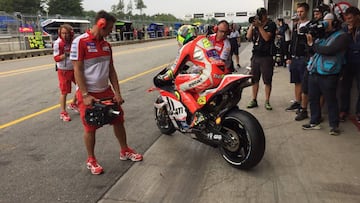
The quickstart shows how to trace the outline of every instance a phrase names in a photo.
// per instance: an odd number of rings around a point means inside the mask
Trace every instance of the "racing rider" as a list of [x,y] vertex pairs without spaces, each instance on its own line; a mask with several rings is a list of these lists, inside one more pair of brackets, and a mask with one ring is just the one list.
[[[190,127],[196,126],[205,119],[203,114],[199,111],[202,106],[194,99],[193,94],[199,93],[209,88],[215,87],[219,85],[224,74],[224,63],[220,58],[212,43],[204,36],[197,36],[195,27],[188,25],[184,25],[178,29],[177,41],[180,47],[179,53],[171,68],[164,74],[159,76],[158,79],[168,81],[175,78],[175,89],[179,92],[181,100],[192,114],[194,115],[193,120]],[[183,73],[184,68],[189,64],[191,64],[189,69],[193,71]]]

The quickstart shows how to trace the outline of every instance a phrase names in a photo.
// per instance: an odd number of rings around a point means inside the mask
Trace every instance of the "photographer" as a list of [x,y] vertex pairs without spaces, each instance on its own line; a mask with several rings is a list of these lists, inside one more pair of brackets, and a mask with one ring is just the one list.
[[313,48],[314,54],[308,63],[309,77],[309,99],[311,114],[310,123],[302,126],[304,130],[311,129],[320,129],[321,108],[320,105],[320,96],[323,95],[328,107],[328,115],[329,125],[331,129],[329,133],[331,135],[337,135],[340,133],[339,128],[339,114],[338,103],[336,93],[339,76],[342,67],[345,61],[345,52],[349,43],[349,40],[345,32],[342,31],[340,27],[340,23],[333,14],[329,13],[324,18],[323,24],[325,28],[325,34],[322,38],[316,39],[313,44],[313,37],[309,34],[306,35],[308,39],[308,45]]
[[253,48],[252,52],[251,65],[252,68],[250,74],[254,75],[252,79],[253,85],[252,87],[253,91],[253,97],[252,101],[248,104],[247,108],[251,108],[258,107],[257,100],[257,95],[258,93],[260,76],[262,75],[263,80],[265,87],[265,108],[268,110],[273,110],[269,102],[270,97],[274,65],[273,57],[275,49],[274,45],[274,41],[276,32],[276,24],[267,17],[267,10],[264,8],[258,8],[257,11],[257,15],[253,18],[248,18],[251,24],[246,35],[247,39],[251,39],[253,43]]

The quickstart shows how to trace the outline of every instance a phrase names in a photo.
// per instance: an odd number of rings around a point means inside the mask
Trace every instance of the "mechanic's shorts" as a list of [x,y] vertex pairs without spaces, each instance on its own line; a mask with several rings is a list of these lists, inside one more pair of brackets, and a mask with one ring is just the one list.
[[306,69],[307,65],[307,59],[304,57],[293,57],[291,61],[291,63],[289,67],[290,75],[290,83],[302,83],[304,77],[304,73],[308,70]]
[[57,74],[58,72],[59,87],[62,95],[64,95],[70,93],[71,93],[71,89],[72,83],[76,84],[75,83],[74,71],[72,70],[64,70],[58,69]]
[[[85,131],[88,132],[92,132],[97,131],[95,130],[101,127],[102,126],[94,126],[87,124],[87,122],[85,120],[85,114],[86,108],[88,108],[91,106],[85,106],[83,103],[83,99],[82,94],[80,90],[77,90],[76,95],[77,93],[78,105],[80,111],[80,115],[84,128]],[[97,93],[88,92],[90,93],[88,94],[98,99],[106,98],[110,98],[114,97],[114,93],[110,87],[108,89],[103,92]],[[119,111],[121,112],[119,116],[113,120],[110,124],[112,125],[125,122],[124,121],[124,112],[120,104],[119,107]]]
[[250,74],[253,75],[252,80],[253,83],[258,83],[260,80],[261,75],[265,85],[270,85],[272,84],[272,80],[274,68],[274,61],[272,56],[253,56],[251,59],[251,69]]

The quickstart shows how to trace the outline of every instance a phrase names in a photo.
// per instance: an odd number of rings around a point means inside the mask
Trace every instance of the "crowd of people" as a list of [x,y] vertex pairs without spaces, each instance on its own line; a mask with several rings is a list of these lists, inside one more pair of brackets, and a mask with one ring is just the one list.
[[[270,99],[275,62],[274,57],[280,48],[281,57],[278,66],[289,67],[290,77],[290,83],[294,83],[294,102],[284,110],[289,111],[296,111],[295,121],[300,121],[308,118],[308,104],[310,107],[310,121],[302,126],[303,130],[312,129],[320,129],[320,124],[323,120],[321,110],[326,102],[331,136],[340,134],[339,121],[345,121],[350,112],[350,90],[355,77],[358,90],[358,99],[356,105],[356,119],[360,123],[360,99],[359,95],[360,87],[360,12],[357,7],[348,7],[342,15],[344,19],[337,19],[328,5],[321,5],[313,10],[313,19],[309,19],[309,5],[305,3],[298,3],[296,13],[291,26],[282,19],[277,19],[277,23],[269,19],[265,8],[258,8],[255,17],[251,19],[246,38],[253,43],[251,62],[252,88],[252,98],[247,108],[258,108],[257,96],[261,77],[265,87],[265,109],[271,111]],[[90,125],[86,117],[88,110],[92,108],[92,104],[103,98],[112,97],[121,115],[109,121],[112,126],[120,147],[120,160],[142,161],[143,157],[127,145],[126,132],[124,125],[124,112],[121,107],[124,102],[121,93],[116,71],[113,62],[111,46],[104,38],[112,31],[116,18],[105,11],[99,11],[95,20],[96,24],[85,33],[74,39],[72,27],[64,23],[58,30],[59,37],[54,43],[54,57],[58,74],[60,93],[60,119],[67,122],[72,120],[66,110],[66,97],[71,91],[72,83],[76,83],[77,89],[73,99],[68,108],[80,113],[84,131],[83,135],[87,153],[87,160],[86,165],[92,174],[101,174],[104,170],[98,163],[94,153],[96,131],[100,126]],[[229,74],[241,68],[239,56],[240,36],[235,24],[230,24],[225,20],[221,20],[208,35],[198,35],[194,26],[190,25],[184,25],[178,29],[177,39],[179,47],[179,53],[172,66],[165,73],[158,76],[161,80],[177,80],[175,88],[179,94],[180,99],[194,116],[190,127],[196,126],[205,119],[200,106],[196,106],[192,94],[201,92],[209,88],[216,87],[221,81],[220,75]],[[182,64],[192,64],[187,74],[179,74]],[[275,47],[275,41],[280,42],[280,47]]]
[[[128,146],[126,138],[126,131],[124,125],[124,113],[121,107],[124,101],[121,95],[117,75],[114,66],[112,57],[111,46],[105,39],[111,31],[116,21],[115,17],[104,11],[99,11],[95,19],[96,24],[85,33],[79,36],[74,39],[73,32],[71,26],[66,24],[62,25],[59,29],[59,37],[56,42],[54,48],[54,60],[56,61],[59,80],[60,96],[60,119],[67,122],[72,120],[71,119],[65,108],[67,94],[71,93],[71,89],[72,83],[76,84],[77,90],[73,100],[68,106],[68,108],[80,113],[81,118],[84,130],[83,136],[88,158],[86,164],[91,173],[97,175],[103,173],[103,169],[98,162],[95,156],[95,140],[96,130],[103,125],[92,125],[87,117],[89,109],[93,109],[94,102],[98,102],[103,98],[112,98],[116,105],[121,115],[107,123],[113,125],[115,135],[120,145],[120,159],[123,160],[141,161],[143,157]],[[205,119],[200,110],[201,107],[195,104],[192,94],[193,91],[201,92],[208,88],[217,86],[221,80],[218,76],[228,73],[234,72],[235,68],[233,64],[232,57],[234,54],[236,59],[236,67],[240,68],[238,53],[240,42],[240,36],[234,25],[230,25],[226,20],[219,22],[214,29],[214,33],[208,36],[198,36],[196,27],[189,25],[185,25],[179,28],[177,39],[180,48],[178,56],[173,65],[161,78],[165,80],[174,80],[184,81],[176,88],[186,106],[194,116],[191,124],[191,128],[197,125]],[[193,67],[194,72],[190,74],[178,74],[180,67],[184,60],[193,63]],[[195,51],[195,47],[203,49],[202,55]],[[209,65],[202,66],[204,63]],[[221,70],[219,67],[225,67]]]
[[[277,25],[267,18],[267,11],[263,8],[258,9],[256,17],[251,21],[247,35],[247,39],[253,42],[253,54],[251,60],[251,72],[254,76],[253,80],[253,98],[247,107],[251,108],[258,107],[256,96],[259,87],[258,83],[261,75],[265,86],[265,107],[268,111],[272,109],[269,102],[275,55],[281,52],[281,57],[276,61],[278,66],[289,67],[290,83],[294,84],[294,100],[285,111],[296,111],[295,121],[300,121],[308,118],[308,105],[310,109],[310,122],[302,126],[303,130],[314,129],[321,129],[320,124],[323,120],[321,109],[327,106],[328,118],[330,129],[329,135],[340,135],[339,122],[347,119],[350,112],[351,87],[355,78],[358,91],[355,112],[356,119],[360,124],[360,57],[360,12],[358,8],[351,6],[339,15],[334,14],[330,6],[321,4],[313,10],[313,17],[309,20],[310,6],[305,2],[297,4],[296,15],[291,18],[292,22],[288,24],[281,18],[277,19]],[[276,49],[275,42],[281,43]]]

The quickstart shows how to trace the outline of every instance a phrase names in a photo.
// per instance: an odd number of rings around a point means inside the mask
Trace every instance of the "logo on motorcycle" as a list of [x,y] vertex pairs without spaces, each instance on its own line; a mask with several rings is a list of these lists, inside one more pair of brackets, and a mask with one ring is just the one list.
[[198,79],[190,83],[188,86],[191,88],[202,82],[203,79],[201,78]]
[[178,107],[180,108],[177,108],[173,110],[171,115],[179,115],[184,113],[184,108],[182,107]]
[[218,79],[222,79],[224,76],[224,74],[218,75],[219,74],[215,74],[214,77],[214,78]]
[[206,49],[210,47],[212,47],[212,45],[210,41],[209,42],[208,38],[206,38],[202,40],[205,50]]
[[205,105],[206,103],[206,97],[205,96],[201,96],[197,99],[197,103],[201,105]]

